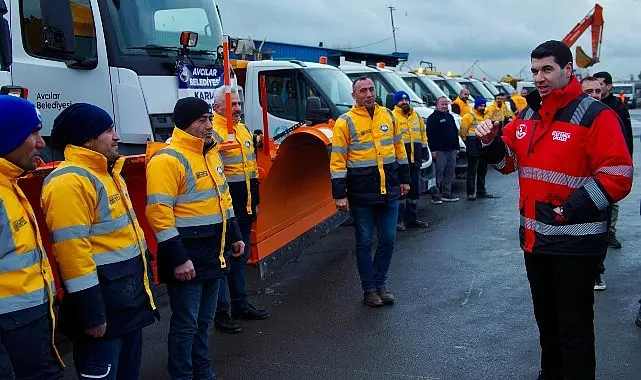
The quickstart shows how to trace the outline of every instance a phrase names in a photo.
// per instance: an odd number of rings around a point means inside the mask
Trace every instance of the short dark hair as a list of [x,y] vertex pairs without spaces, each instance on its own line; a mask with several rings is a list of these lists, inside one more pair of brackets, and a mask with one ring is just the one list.
[[572,62],[573,58],[570,48],[561,41],[554,40],[550,40],[541,44],[534,49],[531,53],[531,59],[541,59],[547,57],[553,57],[555,62],[563,69],[567,64]]
[[599,81],[597,80],[599,79],[594,76],[588,76],[584,78],[579,82],[582,84],[587,81]]
[[593,77],[598,79],[600,78],[605,80],[603,81],[607,84],[612,85],[612,77],[609,73],[605,71],[601,71],[594,74],[593,73]]
[[368,76],[361,76],[353,81],[352,85],[352,89],[354,90],[357,83],[357,82],[365,80],[373,80]]

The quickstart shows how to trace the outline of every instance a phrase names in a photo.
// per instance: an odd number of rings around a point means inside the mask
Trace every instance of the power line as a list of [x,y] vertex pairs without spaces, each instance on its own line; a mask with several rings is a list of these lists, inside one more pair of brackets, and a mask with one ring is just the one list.
[[389,40],[394,38],[394,36],[392,36],[385,39],[377,41],[363,45],[349,48],[345,48],[345,50],[350,50],[367,47],[381,43]]

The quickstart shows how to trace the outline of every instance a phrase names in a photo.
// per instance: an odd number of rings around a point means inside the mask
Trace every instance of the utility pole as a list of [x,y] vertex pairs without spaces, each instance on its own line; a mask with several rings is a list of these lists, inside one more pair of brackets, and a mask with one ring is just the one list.
[[398,52],[396,37],[395,30],[396,32],[396,29],[394,24],[393,11],[396,9],[391,5],[387,7],[390,9],[391,22],[392,26],[393,37],[394,41],[395,51],[393,52]]

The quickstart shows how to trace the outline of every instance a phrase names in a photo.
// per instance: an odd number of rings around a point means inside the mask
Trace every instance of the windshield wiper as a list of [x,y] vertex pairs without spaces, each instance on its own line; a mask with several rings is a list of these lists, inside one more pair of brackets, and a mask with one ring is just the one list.
[[190,55],[209,55],[218,56],[218,54],[216,51],[206,50],[190,50]]
[[154,52],[178,52],[180,48],[163,46],[159,45],[150,44],[143,47],[127,47],[127,49],[139,50],[143,50],[149,53]]

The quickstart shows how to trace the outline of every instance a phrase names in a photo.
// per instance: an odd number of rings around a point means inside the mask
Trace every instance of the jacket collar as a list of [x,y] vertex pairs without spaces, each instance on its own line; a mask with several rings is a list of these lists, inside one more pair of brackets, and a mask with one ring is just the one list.
[[[369,113],[367,110],[364,106],[360,107],[355,104],[355,105],[352,106],[351,112],[358,116],[366,117],[370,117]],[[374,118],[382,109],[382,107],[375,103],[374,108]]]
[[[108,173],[110,170],[107,158],[102,154],[86,148],[73,145],[66,145],[64,152],[65,161],[74,164],[88,168],[99,172]],[[125,157],[120,157],[113,166],[116,167],[121,168],[125,160]]]
[[203,153],[204,144],[204,140],[191,135],[184,131],[174,126],[174,128],[171,139],[170,146],[174,146],[195,152],[201,154]]
[[397,114],[402,116],[405,118],[409,119],[413,115],[414,111],[413,107],[410,106],[410,110],[409,114],[406,115],[401,107],[397,106],[395,106],[394,111],[394,113],[398,113]]
[[25,173],[25,170],[17,166],[4,158],[0,158],[0,179],[7,180],[11,181],[20,177]]
[[[214,131],[213,135],[215,140],[220,144],[226,141],[227,135],[227,117],[218,113],[214,113],[213,127]],[[239,121],[232,121],[234,133],[238,132],[236,129],[239,124]]]
[[550,94],[542,98],[537,90],[533,91],[525,97],[529,107],[538,112],[542,108],[557,110],[564,107],[574,100],[578,96],[582,94],[581,86],[577,78],[572,74],[569,84],[562,88],[553,90]]

